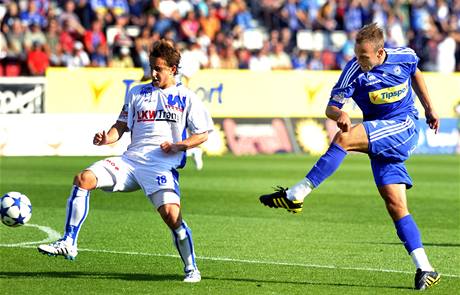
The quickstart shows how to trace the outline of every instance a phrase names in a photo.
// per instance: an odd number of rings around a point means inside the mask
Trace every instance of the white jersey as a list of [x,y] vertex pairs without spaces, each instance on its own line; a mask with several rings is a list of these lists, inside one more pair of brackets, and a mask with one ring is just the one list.
[[187,138],[187,128],[194,134],[198,134],[213,131],[213,124],[211,116],[194,92],[179,83],[166,89],[157,88],[151,84],[142,84],[133,87],[128,93],[118,120],[126,123],[131,132],[131,142],[123,156],[138,163],[158,165],[168,169],[175,168],[180,168],[184,166],[186,156],[185,152],[173,153],[164,153],[159,146],[166,141],[176,143]]

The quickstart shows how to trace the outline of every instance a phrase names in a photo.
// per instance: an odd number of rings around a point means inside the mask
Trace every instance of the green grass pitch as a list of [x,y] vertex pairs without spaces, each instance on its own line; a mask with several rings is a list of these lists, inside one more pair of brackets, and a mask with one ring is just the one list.
[[[75,261],[41,255],[36,249],[36,244],[62,233],[66,202],[74,174],[100,158],[89,157],[0,157],[0,192],[19,191],[29,196],[33,205],[33,215],[27,227],[10,228],[0,224],[0,294],[9,294],[376,294],[412,294],[414,270],[411,260],[398,240],[394,227],[376,190],[367,156],[354,154],[348,157],[337,172],[309,196],[300,215],[289,214],[285,210],[263,207],[258,200],[258,195],[272,191],[274,185],[290,186],[302,178],[318,158],[301,155],[246,156],[206,157],[204,170],[196,172],[191,162],[180,174],[184,218],[192,228],[198,263],[204,280],[197,284],[182,283],[182,265],[172,244],[169,231],[142,192],[109,194],[99,191],[92,192],[89,215],[79,236],[80,253]],[[406,163],[416,186],[408,192],[409,208],[420,228],[424,244],[432,264],[443,274],[440,284],[427,292],[431,294],[456,294],[460,288],[460,156],[414,156]]]

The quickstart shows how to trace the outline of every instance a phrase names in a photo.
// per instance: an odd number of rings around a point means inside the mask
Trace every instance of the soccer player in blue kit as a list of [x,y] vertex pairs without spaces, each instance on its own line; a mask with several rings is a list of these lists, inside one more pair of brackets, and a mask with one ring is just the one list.
[[[206,141],[209,133],[214,129],[211,116],[195,93],[175,81],[181,56],[179,51],[167,40],[159,40],[153,44],[150,56],[152,83],[134,86],[127,94],[122,110],[116,122],[109,130],[96,133],[93,139],[94,145],[105,145],[117,142],[126,131],[131,131],[131,143],[122,156],[107,158],[96,162],[75,176],[72,190],[67,203],[67,215],[63,237],[55,242],[38,246],[39,252],[53,256],[62,256],[73,261],[78,254],[77,243],[78,235],[89,211],[90,192],[97,188],[110,192],[128,192],[141,189],[154,206],[171,231],[174,244],[184,264],[184,282],[197,284],[202,278],[196,264],[194,246],[190,228],[182,218],[180,207],[179,173],[177,169],[185,166],[186,150],[193,148]],[[189,128],[190,134],[186,135]]]
[[[418,58],[411,48],[384,48],[383,30],[374,23],[363,27],[356,35],[355,58],[348,62],[332,91],[325,115],[336,122],[339,129],[329,148],[302,180],[289,189],[279,187],[274,193],[260,196],[260,200],[264,205],[275,208],[284,208],[293,213],[302,211],[304,198],[315,188],[336,171],[349,151],[368,153],[377,188],[395,225],[397,234],[416,266],[415,289],[422,290],[439,283],[440,276],[432,267],[424,250],[419,229],[408,210],[405,191],[413,186],[404,164],[416,147],[419,133],[416,123],[419,116],[414,105],[415,93],[418,97],[425,111],[426,123],[437,132],[440,123],[429,96],[421,71],[417,68]],[[347,113],[340,110],[350,97],[363,112],[363,122],[353,126]]]

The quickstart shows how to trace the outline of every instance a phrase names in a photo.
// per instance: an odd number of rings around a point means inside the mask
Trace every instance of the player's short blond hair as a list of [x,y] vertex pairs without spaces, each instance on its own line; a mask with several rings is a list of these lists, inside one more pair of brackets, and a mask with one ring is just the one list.
[[175,48],[173,43],[171,41],[164,39],[162,39],[155,42],[154,43],[151,50],[149,58],[151,63],[153,58],[160,58],[164,59],[169,67],[175,66],[179,69],[180,58],[181,60],[181,55],[179,51]]
[[384,47],[384,35],[383,30],[375,23],[371,23],[373,24],[366,25],[358,31],[356,38],[356,43],[358,44],[362,44],[368,42],[374,45],[375,51],[379,49]]

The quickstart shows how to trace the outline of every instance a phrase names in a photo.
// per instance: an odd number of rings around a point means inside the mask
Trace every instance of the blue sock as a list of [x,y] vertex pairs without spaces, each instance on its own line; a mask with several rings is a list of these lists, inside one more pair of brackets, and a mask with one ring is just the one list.
[[334,173],[340,165],[347,154],[347,151],[337,144],[336,143],[332,143],[329,148],[324,155],[323,154],[310,171],[305,177],[312,183],[314,187],[318,187],[323,181]]
[[397,234],[401,241],[403,242],[404,246],[409,254],[414,250],[418,248],[424,248],[421,240],[421,236],[418,228],[415,222],[410,214],[409,214],[395,222],[395,226],[397,231]]
[[89,207],[89,201],[90,191],[80,188],[74,185],[71,191],[71,194],[67,201],[67,213],[66,222],[65,226],[63,239],[67,241],[76,246],[79,232],[83,223],[87,216]]

